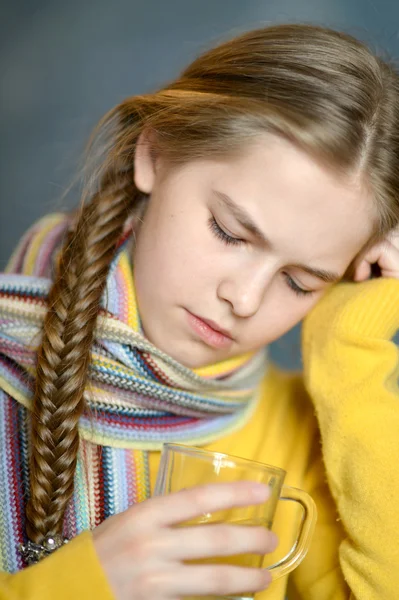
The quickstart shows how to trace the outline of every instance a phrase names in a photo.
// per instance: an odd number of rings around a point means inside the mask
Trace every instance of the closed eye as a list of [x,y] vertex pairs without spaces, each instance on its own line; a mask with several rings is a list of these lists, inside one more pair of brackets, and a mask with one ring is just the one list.
[[299,286],[289,274],[283,271],[283,275],[287,283],[287,284],[294,293],[299,296],[307,296],[314,293],[314,290],[311,290],[305,289]]
[[[213,234],[225,244],[228,245],[241,245],[247,242],[241,238],[237,238],[230,235],[223,229],[222,229],[213,216],[211,216],[208,221],[208,225]],[[308,296],[314,293],[314,290],[310,290],[300,287],[291,276],[287,273],[283,271],[283,275],[289,288],[298,296]]]
[[225,231],[219,225],[213,216],[211,216],[208,221],[209,228],[215,236],[227,245],[238,245],[247,243],[243,239],[234,237],[230,235]]

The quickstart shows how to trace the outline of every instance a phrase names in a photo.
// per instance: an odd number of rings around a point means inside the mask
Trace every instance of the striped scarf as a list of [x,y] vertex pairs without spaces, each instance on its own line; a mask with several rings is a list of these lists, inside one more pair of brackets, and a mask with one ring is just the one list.
[[[85,392],[86,407],[79,424],[81,441],[76,472],[74,493],[67,510],[64,522],[64,537],[72,538],[84,530],[93,528],[109,516],[125,510],[132,504],[143,500],[150,495],[148,452],[161,449],[163,442],[177,442],[193,445],[205,445],[243,426],[253,413],[257,400],[257,391],[266,367],[266,356],[264,352],[239,357],[197,370],[188,369],[152,345],[143,335],[136,301],[132,271],[130,245],[132,234],[130,230],[118,248],[111,266],[96,329],[88,382]],[[0,275],[0,570],[15,572],[24,566],[18,551],[19,543],[26,543],[24,518],[25,504],[29,493],[29,460],[30,448],[29,415],[34,387],[36,357],[55,258],[71,221],[65,215],[57,214],[43,218],[25,235],[12,258],[5,274]]]

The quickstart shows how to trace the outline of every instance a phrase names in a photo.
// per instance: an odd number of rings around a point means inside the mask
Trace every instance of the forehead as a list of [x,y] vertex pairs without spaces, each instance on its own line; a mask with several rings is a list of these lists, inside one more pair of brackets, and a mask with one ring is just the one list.
[[372,235],[375,219],[375,205],[369,192],[359,176],[345,176],[327,167],[288,142],[275,136],[263,136],[237,156],[215,164],[212,185],[221,188],[217,191],[228,194],[233,200],[247,211],[260,229],[272,240],[276,247],[284,253],[300,255],[302,259],[325,258],[343,264],[351,260]]

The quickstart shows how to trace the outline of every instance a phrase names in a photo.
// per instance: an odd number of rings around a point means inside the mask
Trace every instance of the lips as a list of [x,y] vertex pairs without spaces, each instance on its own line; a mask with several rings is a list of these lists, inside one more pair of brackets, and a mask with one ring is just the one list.
[[203,318],[196,315],[193,316],[195,316],[206,324],[215,331],[218,332],[231,339],[233,339],[231,334],[229,331],[222,328],[217,325],[214,321]]
[[233,341],[231,334],[228,330],[222,328],[213,321],[194,314],[189,311],[186,311],[190,327],[204,343],[214,348],[223,348],[225,349],[232,345]]

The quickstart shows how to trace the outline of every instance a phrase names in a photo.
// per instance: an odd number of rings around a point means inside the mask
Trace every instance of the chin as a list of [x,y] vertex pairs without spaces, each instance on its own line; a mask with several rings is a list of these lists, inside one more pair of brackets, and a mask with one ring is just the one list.
[[184,366],[192,370],[204,367],[218,362],[226,358],[210,348],[199,342],[192,341],[181,345],[180,347],[176,344],[173,349],[167,353],[175,360]]

